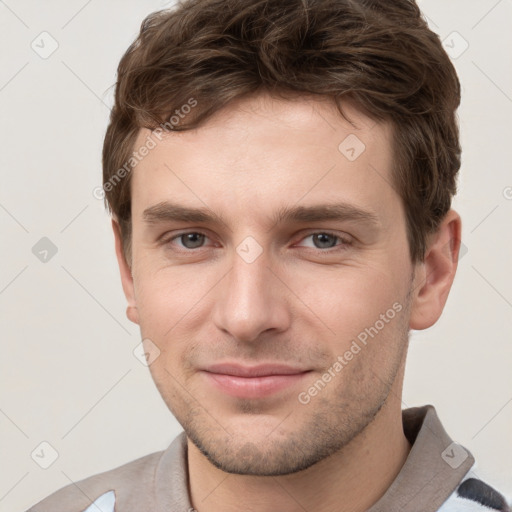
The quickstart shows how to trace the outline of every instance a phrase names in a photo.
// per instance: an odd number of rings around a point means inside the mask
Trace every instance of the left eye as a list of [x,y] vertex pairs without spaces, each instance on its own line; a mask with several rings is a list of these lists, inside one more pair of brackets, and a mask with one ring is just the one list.
[[[322,249],[328,249],[336,246],[343,245],[347,245],[350,243],[337,235],[332,234],[327,232],[317,232],[309,235],[302,239],[302,241],[309,239],[311,239],[313,244],[313,248]],[[339,241],[340,243],[336,243]],[[311,247],[311,245],[308,246]]]
[[180,240],[183,247],[187,249],[193,249],[201,247],[207,238],[204,234],[196,232],[191,232],[187,233],[184,233],[177,236],[171,240]]

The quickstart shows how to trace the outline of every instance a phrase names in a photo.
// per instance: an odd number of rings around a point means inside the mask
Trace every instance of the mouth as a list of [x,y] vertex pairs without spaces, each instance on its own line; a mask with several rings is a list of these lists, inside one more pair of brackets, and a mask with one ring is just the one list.
[[241,398],[263,398],[277,393],[298,384],[298,383],[312,371],[285,365],[268,364],[255,366],[244,366],[236,364],[216,364],[208,367],[201,371],[208,383],[221,392],[234,397]]

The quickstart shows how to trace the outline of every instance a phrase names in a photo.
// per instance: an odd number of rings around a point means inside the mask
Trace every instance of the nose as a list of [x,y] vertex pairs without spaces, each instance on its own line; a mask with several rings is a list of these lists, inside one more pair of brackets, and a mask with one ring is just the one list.
[[255,261],[247,262],[238,254],[234,252],[232,268],[217,288],[213,313],[213,321],[219,329],[230,334],[236,341],[250,343],[262,338],[263,333],[268,334],[272,331],[276,333],[285,331],[290,326],[290,311],[288,305],[287,289],[271,268],[269,260],[264,251]]

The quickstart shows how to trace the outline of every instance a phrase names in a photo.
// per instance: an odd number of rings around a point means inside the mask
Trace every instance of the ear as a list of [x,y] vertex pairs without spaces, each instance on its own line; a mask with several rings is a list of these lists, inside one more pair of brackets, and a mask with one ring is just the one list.
[[432,326],[439,318],[443,310],[457,270],[461,237],[461,219],[457,212],[450,210],[446,215],[438,229],[429,239],[424,261],[416,265],[414,282],[412,292],[412,303],[410,321],[410,329],[421,330]]
[[133,279],[130,266],[127,262],[123,249],[123,246],[120,227],[118,223],[115,219],[112,219],[112,226],[114,234],[116,255],[119,267],[123,290],[128,303],[128,305],[126,313],[129,320],[139,325],[139,319],[134,290]]

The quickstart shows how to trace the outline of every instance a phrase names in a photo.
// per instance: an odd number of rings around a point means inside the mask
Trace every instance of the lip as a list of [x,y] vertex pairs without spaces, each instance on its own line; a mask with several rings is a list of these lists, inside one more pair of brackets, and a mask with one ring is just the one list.
[[211,384],[222,392],[235,397],[242,398],[263,398],[284,390],[296,384],[307,375],[311,371],[284,365],[269,364],[254,366],[246,366],[235,364],[218,364],[210,366],[202,371],[204,375]]

